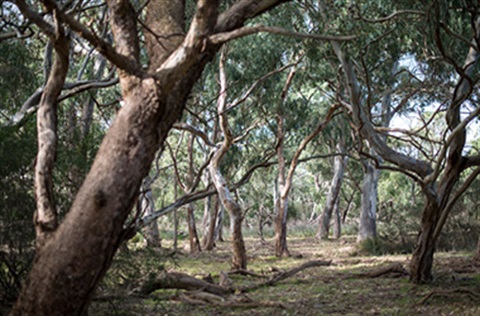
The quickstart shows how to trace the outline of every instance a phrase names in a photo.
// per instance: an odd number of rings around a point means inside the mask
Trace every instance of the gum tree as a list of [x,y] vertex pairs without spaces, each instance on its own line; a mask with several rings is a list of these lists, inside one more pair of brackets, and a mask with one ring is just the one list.
[[[51,0],[43,1],[44,12],[24,0],[14,0],[15,4],[22,15],[32,23],[53,42],[55,57],[40,103],[37,118],[39,145],[37,160],[35,186],[38,206],[35,217],[37,236],[37,252],[34,264],[11,314],[16,315],[71,315],[85,312],[98,283],[108,268],[115,252],[124,238],[123,225],[135,202],[143,179],[147,174],[156,151],[161,147],[173,123],[181,116],[186,99],[205,66],[212,58],[224,42],[238,36],[235,32],[248,20],[287,1],[259,0],[239,0],[220,14],[218,0],[200,0],[187,32],[185,34],[185,2],[181,0],[160,0],[148,2],[146,18],[142,23],[149,65],[146,69],[142,66],[141,53],[143,49],[139,34],[139,14],[128,0],[107,1],[114,44],[110,44],[75,17],[77,8],[63,8]],[[80,37],[105,57],[117,70],[124,104],[103,140],[96,157],[64,220],[59,224],[56,214],[51,177],[56,145],[56,104],[69,68],[69,40],[71,36]]]

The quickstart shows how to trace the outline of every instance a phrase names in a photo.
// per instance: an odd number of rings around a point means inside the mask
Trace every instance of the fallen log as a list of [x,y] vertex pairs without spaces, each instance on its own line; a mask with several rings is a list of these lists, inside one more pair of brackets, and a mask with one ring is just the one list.
[[159,289],[181,289],[189,291],[197,291],[199,290],[221,296],[230,294],[234,292],[234,290],[230,288],[224,287],[201,280],[183,273],[163,271],[152,279],[151,278],[143,282],[138,291],[141,294],[147,295]]

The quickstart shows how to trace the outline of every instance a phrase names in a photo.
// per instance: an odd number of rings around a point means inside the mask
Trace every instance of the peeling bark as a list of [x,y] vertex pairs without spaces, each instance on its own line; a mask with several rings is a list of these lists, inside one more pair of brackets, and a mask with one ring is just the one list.
[[53,13],[54,21],[56,24],[56,37],[52,39],[55,52],[55,58],[52,69],[49,72],[47,81],[41,98],[37,115],[37,127],[38,149],[35,165],[34,180],[34,187],[36,203],[36,211],[34,216],[34,220],[36,233],[36,245],[37,251],[41,249],[51,234],[58,227],[57,212],[53,192],[53,170],[55,162],[57,141],[57,98],[60,94],[65,82],[66,76],[68,71],[69,57],[69,39],[66,37],[55,12]]
[[244,241],[242,231],[243,214],[240,205],[234,199],[229,189],[225,179],[220,170],[220,162],[233,143],[233,136],[228,125],[228,118],[225,111],[226,103],[226,92],[227,86],[226,75],[224,67],[225,59],[225,55],[222,51],[222,54],[219,65],[220,73],[220,93],[218,101],[217,110],[219,117],[220,127],[224,138],[222,144],[216,149],[210,162],[209,169],[212,181],[217,191],[218,197],[221,203],[230,214],[233,253],[232,262],[232,269],[246,269],[247,265],[247,259]]

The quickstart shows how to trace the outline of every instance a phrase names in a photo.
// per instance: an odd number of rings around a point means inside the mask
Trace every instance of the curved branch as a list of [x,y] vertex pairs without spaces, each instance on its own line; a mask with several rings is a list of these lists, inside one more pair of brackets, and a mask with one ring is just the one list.
[[210,36],[209,39],[211,43],[216,45],[225,43],[232,40],[261,32],[275,34],[285,36],[307,39],[319,40],[326,41],[350,41],[358,38],[359,36],[355,35],[337,36],[326,35],[316,34],[310,34],[297,32],[284,29],[279,27],[275,27],[260,25],[253,26],[248,26],[236,29],[232,31],[219,33]]
[[53,14],[55,25],[54,45],[55,53],[55,58],[54,63],[46,84],[41,98],[37,115],[38,152],[36,157],[34,186],[36,201],[36,210],[34,218],[37,237],[37,250],[43,246],[50,235],[58,226],[57,213],[53,193],[53,169],[55,161],[57,138],[57,100],[58,96],[61,92],[68,71],[69,63],[69,40],[65,34],[58,20],[57,11],[53,10]]

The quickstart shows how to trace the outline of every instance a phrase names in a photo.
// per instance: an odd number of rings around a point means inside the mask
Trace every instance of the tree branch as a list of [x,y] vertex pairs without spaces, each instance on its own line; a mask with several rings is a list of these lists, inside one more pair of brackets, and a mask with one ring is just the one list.
[[319,40],[326,41],[350,41],[358,38],[360,36],[354,35],[340,36],[336,36],[313,34],[302,33],[288,30],[278,27],[274,27],[261,25],[257,25],[253,26],[248,26],[236,29],[232,31],[214,34],[209,37],[209,41],[213,44],[217,45],[222,44],[235,39],[262,32],[267,33],[275,34],[285,36],[307,39]]
[[55,26],[55,30],[52,36],[55,52],[55,58],[54,63],[46,84],[41,98],[37,115],[38,154],[36,158],[34,187],[37,207],[34,218],[37,237],[36,243],[37,249],[40,249],[45,243],[51,232],[52,232],[58,227],[57,214],[53,193],[53,169],[55,161],[57,138],[57,98],[61,91],[68,71],[69,63],[69,40],[65,34],[58,19],[57,12],[55,9],[53,15]]

